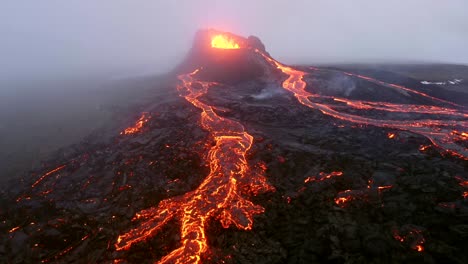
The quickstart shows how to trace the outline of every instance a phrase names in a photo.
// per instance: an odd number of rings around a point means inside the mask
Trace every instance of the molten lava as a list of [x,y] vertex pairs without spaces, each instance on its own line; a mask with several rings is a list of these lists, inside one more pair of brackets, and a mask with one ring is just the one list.
[[329,179],[333,178],[334,177],[339,177],[343,175],[343,172],[339,171],[335,171],[328,174],[323,172],[320,172],[319,176],[311,177],[307,177],[304,181],[304,183],[315,182],[323,181]]
[[338,205],[342,205],[346,203],[352,199],[352,196],[348,196],[346,197],[339,197],[335,198],[335,203]]
[[248,195],[273,190],[273,188],[267,184],[266,179],[262,174],[249,168],[245,155],[252,146],[253,137],[245,131],[243,126],[238,122],[218,116],[212,106],[203,103],[198,98],[206,93],[209,87],[216,85],[215,83],[196,81],[195,76],[198,70],[190,74],[179,75],[179,79],[183,83],[177,87],[181,96],[201,110],[201,126],[210,132],[215,142],[207,156],[207,161],[210,165],[210,173],[197,189],[179,197],[174,197],[160,202],[157,207],[144,210],[136,214],[134,220],[145,220],[141,225],[120,236],[116,244],[117,250],[129,249],[133,244],[144,241],[149,237],[153,236],[172,219],[179,219],[181,226],[180,232],[181,236],[180,247],[174,250],[160,260],[159,263],[200,263],[202,256],[208,249],[206,230],[208,219],[217,218],[225,229],[232,225],[240,229],[251,230],[253,223],[253,215],[263,213],[264,208],[251,202],[244,197]]
[[130,126],[120,133],[122,135],[127,135],[134,134],[140,132],[144,125],[146,123],[149,121],[150,117],[149,113],[145,112],[143,112],[140,117],[133,126]]
[[17,226],[12,228],[8,231],[8,233],[12,233],[21,228],[19,227],[21,226]]
[[240,49],[240,45],[237,43],[235,39],[225,34],[220,34],[212,37],[211,43],[211,47],[213,48],[224,49]]
[[418,252],[423,252],[424,248],[423,244],[425,243],[425,239],[423,235],[423,231],[419,228],[415,226],[407,225],[406,225],[401,228],[401,230],[395,229],[393,231],[393,236],[395,240],[399,241],[399,242],[408,246],[412,249]]
[[36,187],[39,183],[49,176],[61,170],[66,167],[66,165],[62,165],[44,174],[32,184],[32,188]]
[[[307,72],[300,71],[284,65],[258,50],[255,51],[261,55],[271,64],[276,67],[289,77],[283,82],[283,88],[293,93],[300,103],[310,108],[319,110],[324,114],[343,120],[364,125],[371,125],[380,127],[404,130],[419,134],[429,139],[433,145],[453,155],[464,159],[468,159],[468,149],[457,143],[458,142],[466,141],[466,131],[461,132],[456,129],[461,128],[466,129],[468,126],[466,119],[468,115],[462,111],[457,109],[442,107],[422,105],[403,105],[380,102],[355,101],[343,98],[336,98],[309,93],[306,89],[307,84],[303,79]],[[463,121],[453,120],[421,119],[419,120],[383,120],[364,117],[358,115],[341,112],[335,110],[336,106],[331,104],[319,103],[313,101],[314,98],[331,98],[338,102],[343,102],[348,106],[355,109],[376,109],[391,112],[412,112],[430,114],[442,114],[457,117],[463,117]],[[452,106],[461,107],[456,104],[395,84],[390,84],[360,75],[355,75],[345,72],[345,74],[354,76],[389,87],[393,89],[401,90],[408,92],[430,99],[438,103],[448,104]]]

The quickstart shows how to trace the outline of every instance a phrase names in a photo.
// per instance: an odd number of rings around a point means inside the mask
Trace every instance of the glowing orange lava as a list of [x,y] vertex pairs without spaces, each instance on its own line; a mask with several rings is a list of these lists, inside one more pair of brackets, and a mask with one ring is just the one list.
[[459,176],[455,176],[455,179],[459,181],[459,185],[463,187],[468,187],[468,180],[465,179]]
[[343,207],[349,202],[353,200],[355,200],[356,196],[360,195],[364,195],[362,191],[354,190],[345,190],[338,193],[336,198],[334,200],[335,204],[339,205],[339,206]]
[[134,125],[127,128],[119,134],[124,135],[134,134],[140,132],[144,125],[144,124],[148,122],[150,118],[149,113],[145,112],[143,112],[139,119],[138,119]]
[[421,245],[417,245],[413,248],[417,251],[420,252],[424,251],[424,247]]
[[[258,50],[255,51],[261,55],[269,62],[280,70],[285,74],[289,76],[283,83],[283,88],[293,93],[300,103],[310,108],[319,110],[324,114],[343,120],[355,123],[374,126],[404,130],[419,134],[429,139],[433,145],[444,150],[449,153],[463,159],[468,159],[468,149],[456,143],[459,141],[466,141],[466,131],[461,132],[455,129],[459,127],[467,128],[468,124],[466,120],[467,114],[461,111],[455,109],[433,106],[419,105],[402,105],[378,102],[355,101],[342,98],[332,98],[336,101],[346,103],[348,106],[359,109],[375,109],[392,112],[412,112],[432,114],[443,114],[466,118],[462,121],[452,120],[420,119],[421,120],[381,120],[340,112],[334,109],[332,105],[314,102],[311,98],[331,98],[328,96],[322,96],[310,93],[305,89],[307,85],[303,78],[307,72],[300,71],[284,65],[275,60]],[[460,107],[459,105],[398,85],[385,83],[365,76],[348,73],[345,74],[356,76],[383,85],[415,94],[438,102]]]
[[352,197],[350,196],[346,197],[341,197],[335,198],[335,203],[338,205],[342,205],[346,203],[352,199]]
[[[459,176],[455,176],[455,179],[459,181],[459,185],[464,188],[468,188],[468,180],[466,180],[466,179]],[[462,196],[464,199],[468,199],[468,191],[463,191]]]
[[394,187],[391,185],[387,185],[385,186],[378,186],[377,188],[379,191],[384,190],[390,189]]
[[219,34],[219,35],[214,36],[211,41],[211,46],[212,48],[225,49],[240,49],[240,45],[231,37],[227,35],[223,34]]
[[339,171],[335,171],[327,174],[321,171],[318,177],[317,176],[311,177],[307,177],[304,181],[304,183],[314,182],[323,181],[329,179],[330,179],[333,177],[339,177],[343,175],[343,172]]
[[7,232],[12,233],[14,232],[20,228],[20,226],[19,226],[12,228]]
[[403,244],[405,244],[410,247],[410,248],[419,252],[423,252],[424,248],[423,244],[425,243],[425,239],[423,235],[421,230],[415,227],[408,226],[404,226],[403,225],[402,230],[396,230],[398,229],[393,230],[393,238]]
[[251,135],[246,132],[240,123],[217,115],[213,107],[198,100],[199,97],[206,93],[209,87],[215,85],[215,83],[197,81],[194,77],[198,70],[190,74],[180,75],[179,79],[183,83],[177,87],[181,96],[201,110],[201,126],[210,132],[216,144],[209,151],[207,161],[210,165],[210,173],[197,189],[182,196],[176,197],[161,201],[158,206],[137,213],[133,220],[145,220],[141,225],[118,237],[116,245],[117,250],[125,250],[130,248],[133,244],[144,241],[149,237],[153,236],[166,224],[173,218],[180,220],[181,228],[181,237],[180,246],[161,259],[158,263],[200,263],[202,256],[208,249],[206,234],[206,226],[209,219],[217,218],[225,229],[232,225],[240,229],[248,230],[252,228],[254,215],[264,212],[264,208],[251,202],[243,197],[274,189],[266,183],[266,178],[260,173],[256,173],[249,168],[245,155],[251,147],[253,139]]
[[33,183],[31,187],[33,188],[35,187],[43,180],[47,177],[61,170],[66,167],[66,165],[62,165],[48,172],[43,175],[37,180]]

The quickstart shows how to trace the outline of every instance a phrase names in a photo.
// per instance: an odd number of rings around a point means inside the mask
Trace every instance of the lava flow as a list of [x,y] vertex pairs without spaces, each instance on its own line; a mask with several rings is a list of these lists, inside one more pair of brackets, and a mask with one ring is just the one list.
[[[464,159],[468,159],[468,149],[456,143],[467,140],[463,135],[467,132],[457,132],[458,127],[466,128],[468,125],[467,121],[427,119],[403,121],[395,120],[381,120],[340,112],[334,109],[335,105],[314,102],[309,98],[330,98],[330,96],[322,96],[305,91],[307,85],[303,78],[307,73],[284,65],[261,52],[257,50],[266,60],[289,76],[283,83],[283,88],[293,93],[300,103],[310,108],[319,110],[324,114],[346,121],[367,125],[404,130],[425,136],[437,147],[442,149],[451,154]],[[403,105],[380,102],[355,101],[342,98],[331,98],[338,102],[344,102],[348,106],[355,109],[374,109],[391,112],[413,112],[429,114],[441,114],[467,118],[467,114],[455,109],[441,107],[421,105]],[[405,87],[393,84],[389,84],[366,77],[366,79],[381,84],[412,93],[431,99],[440,103],[445,103],[454,106],[459,106],[457,105]],[[363,78],[366,76],[357,76]]]
[[[209,87],[215,85],[215,83],[197,81],[195,77],[197,70],[192,73],[178,76],[182,84],[178,88],[180,95],[196,107],[202,110],[201,117],[201,126],[210,132],[216,144],[211,148],[207,156],[207,161],[210,165],[210,172],[198,188],[182,196],[176,197],[161,201],[158,206],[137,213],[133,220],[145,220],[141,225],[120,236],[116,244],[117,250],[129,249],[133,244],[143,241],[147,238],[154,235],[173,218],[180,220],[181,228],[181,236],[180,247],[171,252],[160,260],[159,263],[200,263],[202,256],[208,249],[208,243],[206,235],[206,228],[208,221],[212,218],[218,219],[224,228],[228,228],[231,224],[240,229],[248,230],[252,228],[253,222],[253,215],[264,212],[264,208],[244,198],[248,194],[255,194],[274,189],[266,183],[266,178],[260,173],[255,173],[248,165],[246,154],[252,145],[253,137],[245,131],[243,126],[238,122],[218,116],[212,106],[203,103],[198,98],[207,92]],[[250,193],[245,193],[247,189]]]
[[66,166],[67,165],[62,165],[44,174],[31,185],[32,188],[34,188],[47,177],[65,168]]
[[149,113],[145,112],[143,112],[139,119],[138,119],[134,125],[127,128],[119,134],[123,135],[127,135],[134,134],[140,132],[144,125],[144,124],[148,122],[150,118]]

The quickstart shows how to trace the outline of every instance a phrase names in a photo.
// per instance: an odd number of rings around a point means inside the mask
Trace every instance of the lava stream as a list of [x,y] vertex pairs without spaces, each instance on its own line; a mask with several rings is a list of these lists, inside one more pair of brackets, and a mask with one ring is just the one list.
[[[381,120],[363,117],[351,114],[343,113],[333,109],[331,105],[313,102],[309,98],[323,97],[306,91],[306,83],[303,79],[306,72],[300,71],[284,65],[275,60],[258,50],[255,50],[260,54],[269,62],[276,67],[289,76],[282,84],[283,88],[293,93],[300,103],[310,108],[319,110],[324,114],[343,120],[356,123],[381,127],[405,130],[425,136],[436,146],[454,155],[464,159],[468,159],[468,150],[464,147],[458,144],[457,141],[465,141],[466,137],[462,136],[467,132],[458,132],[455,128],[460,127],[466,128],[468,125],[467,121],[445,120],[435,120],[431,119],[403,121],[393,120]],[[375,109],[387,111],[408,112],[414,112],[432,114],[442,113],[449,115],[466,117],[467,115],[454,109],[430,106],[419,106],[411,105],[407,109],[405,105],[391,104],[380,102],[375,102],[355,101],[342,98],[333,98],[335,101],[344,102],[351,107],[361,109]],[[454,104],[402,86],[392,84],[388,84],[367,77],[366,79],[390,86],[396,89],[402,89],[439,102]],[[360,79],[365,77],[359,75]],[[327,98],[329,96],[322,96]]]
[[140,117],[133,126],[130,126],[120,133],[122,135],[128,135],[137,133],[141,131],[144,125],[145,124],[149,121],[150,117],[149,113],[147,112],[143,112]]
[[194,78],[198,70],[192,73],[178,76],[182,84],[178,86],[179,93],[188,101],[201,110],[201,126],[210,132],[216,144],[211,148],[207,156],[207,160],[210,165],[210,172],[197,189],[180,196],[161,201],[157,206],[137,213],[133,220],[145,220],[141,225],[118,237],[116,245],[117,250],[125,250],[130,248],[133,244],[144,241],[149,237],[153,236],[166,224],[173,218],[180,220],[181,228],[181,246],[162,258],[158,263],[200,263],[202,255],[208,251],[208,243],[205,230],[209,219],[214,218],[218,219],[224,228],[228,228],[231,224],[240,229],[248,230],[252,228],[254,215],[262,213],[265,209],[244,198],[248,194],[244,192],[249,189],[249,193],[254,195],[274,189],[266,183],[266,178],[260,173],[255,173],[248,165],[245,155],[252,145],[253,137],[245,131],[243,126],[238,122],[218,116],[210,105],[201,102],[198,98],[207,92],[209,87],[216,84],[198,81]]
[[65,168],[66,166],[67,165],[62,165],[44,174],[30,186],[33,188],[34,188],[47,177]]

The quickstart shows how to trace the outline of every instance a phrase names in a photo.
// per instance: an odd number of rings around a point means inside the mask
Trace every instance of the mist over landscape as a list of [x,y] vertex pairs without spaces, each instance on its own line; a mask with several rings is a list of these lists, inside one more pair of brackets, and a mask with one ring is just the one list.
[[[0,43],[0,142],[2,147],[0,167],[5,173],[3,178],[15,171],[36,166],[38,161],[51,151],[82,139],[87,134],[115,119],[110,113],[117,107],[125,108],[134,101],[138,101],[147,94],[137,89],[147,90],[156,87],[155,78],[175,68],[190,50],[196,32],[201,29],[212,28],[247,36],[252,35],[260,37],[273,57],[288,64],[340,65],[363,64],[389,64],[386,69],[437,82],[468,76],[467,67],[460,66],[455,70],[443,65],[468,63],[468,19],[465,14],[468,7],[467,1],[390,1],[382,3],[368,0],[361,0],[349,2],[325,1],[141,1],[137,4],[127,1],[58,1],[46,0],[38,2],[5,1],[1,4]],[[390,65],[408,63],[441,65],[427,70],[404,69]],[[344,76],[329,84],[330,89],[349,89],[342,85]],[[465,91],[465,81],[458,85],[443,88]]]
[[468,45],[468,19],[465,12],[468,8],[468,3],[462,0],[444,1],[426,1],[422,0],[377,2],[369,0],[347,1],[213,1],[141,1],[137,3],[119,0],[115,1],[53,1],[49,0],[25,3],[7,0],[2,2],[0,32],[2,39],[0,46],[0,80],[55,79],[66,77],[103,76],[107,78],[145,74],[162,73],[174,67],[189,50],[195,31],[202,28],[214,28],[243,35],[256,35],[268,44],[269,50],[277,58],[291,64],[302,63],[425,62],[468,63],[468,53],[464,50]]
[[426,0],[393,1],[267,0],[252,1],[178,0],[127,1],[121,0],[67,0],[19,1],[7,0],[0,3],[0,234],[0,263],[185,263],[189,264],[376,263],[468,263],[468,33],[467,0],[436,1]]

